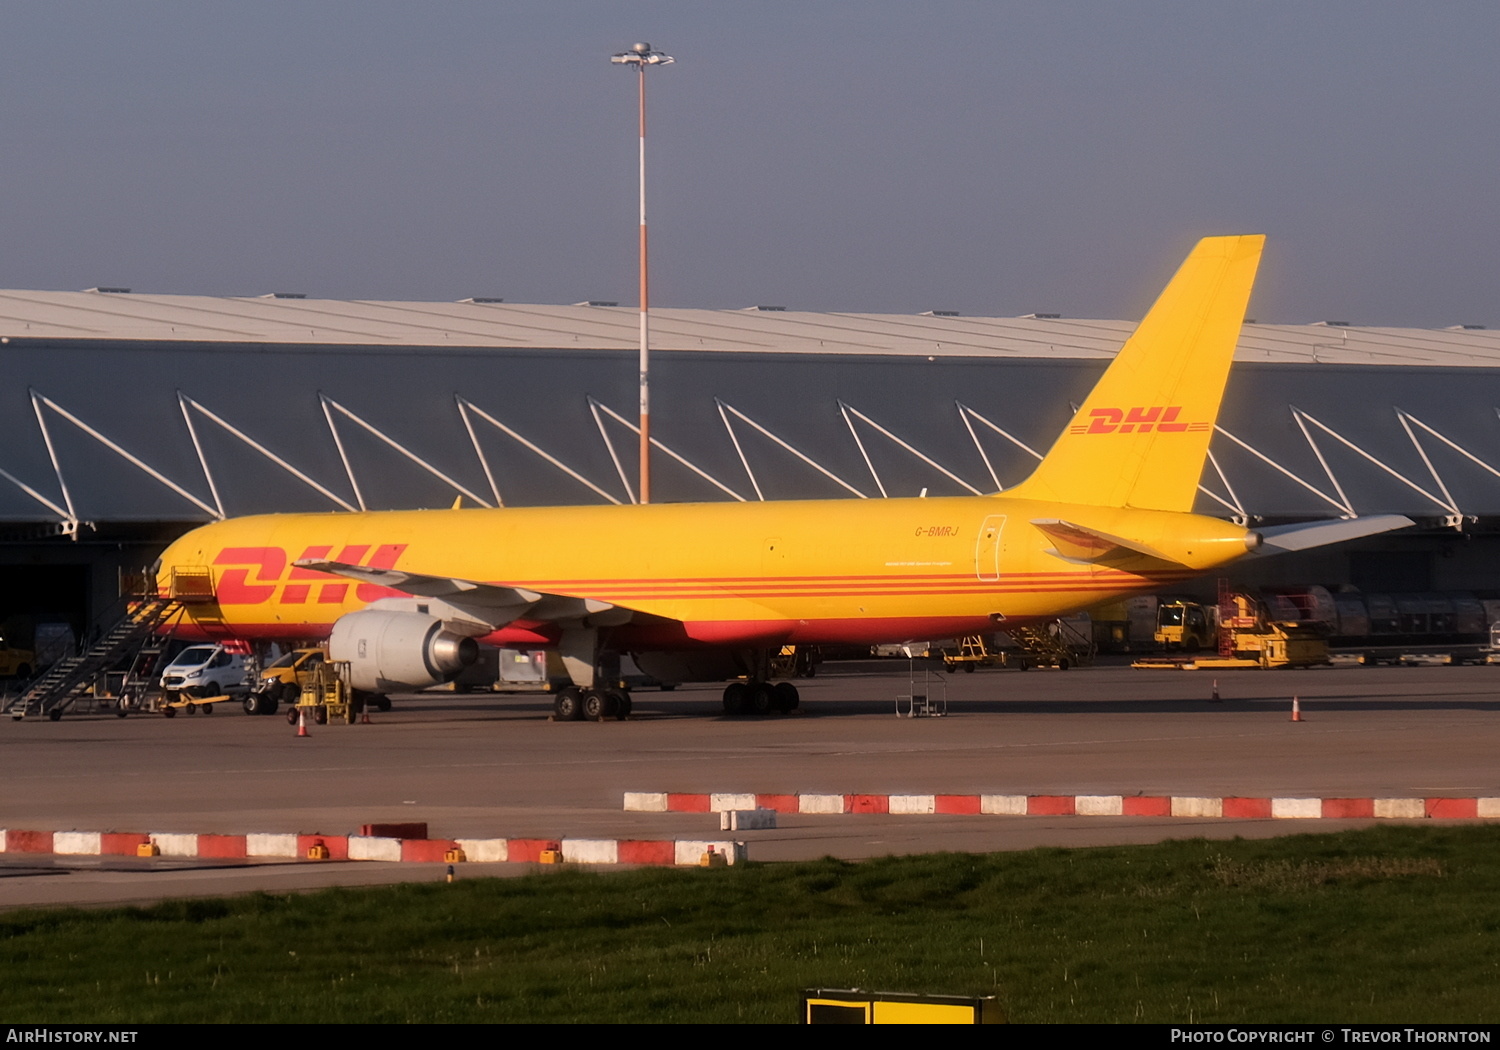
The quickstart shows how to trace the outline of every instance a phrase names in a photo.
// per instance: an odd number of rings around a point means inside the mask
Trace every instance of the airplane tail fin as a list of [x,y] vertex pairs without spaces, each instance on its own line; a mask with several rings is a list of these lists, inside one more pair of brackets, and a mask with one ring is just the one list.
[[1205,238],[1199,242],[1089,395],[1082,407],[1030,477],[1004,494],[1014,497],[1092,505],[1190,512],[1265,240],[1261,234]]

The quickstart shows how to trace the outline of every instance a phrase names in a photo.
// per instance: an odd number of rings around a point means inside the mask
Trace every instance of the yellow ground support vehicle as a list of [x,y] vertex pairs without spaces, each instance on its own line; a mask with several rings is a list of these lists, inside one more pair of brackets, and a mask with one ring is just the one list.
[[0,677],[27,679],[31,678],[35,665],[35,654],[32,650],[14,647],[8,642],[4,636],[0,634]]
[[201,696],[181,691],[170,691],[162,694],[156,702],[156,709],[167,718],[175,717],[177,711],[183,711],[189,715],[197,713],[212,714],[215,704],[231,701],[227,695]]
[[1240,593],[1227,594],[1220,613],[1221,657],[1197,660],[1200,669],[1244,667],[1275,668],[1319,666],[1329,664],[1329,650],[1326,627],[1319,623],[1271,620],[1266,605],[1254,596]]
[[[291,705],[289,721],[296,722],[298,705],[310,702],[307,698],[313,693],[332,696],[330,683],[339,677],[322,648],[311,647],[293,650],[283,655],[262,671],[257,687],[245,700],[245,711],[250,714],[272,715],[283,705]],[[371,698],[372,707],[380,711],[390,710],[390,700],[382,695]],[[314,721],[325,722],[330,712],[320,700],[317,705],[324,708]],[[335,708],[343,703],[342,697],[333,699]],[[335,717],[342,713],[341,706]]]
[[1199,603],[1185,600],[1174,600],[1160,602],[1157,612],[1157,627],[1154,633],[1154,638],[1157,645],[1166,649],[1193,652],[1216,647],[1217,637],[1207,609]]
[[263,670],[251,693],[244,700],[246,714],[274,714],[282,704],[297,704],[302,693],[302,682],[327,660],[322,648],[304,648],[287,652]]
[[[287,708],[287,722],[295,725],[304,714],[308,720],[318,724],[325,724],[332,720],[341,719],[347,724],[353,724],[363,709],[363,699],[349,686],[346,673],[347,665],[333,663],[324,658],[298,675],[299,690],[298,699]],[[303,663],[314,663],[310,660]]]
[[971,673],[979,667],[1005,666],[1007,662],[1005,653],[991,648],[987,645],[984,637],[979,635],[960,637],[956,648],[941,648],[935,655],[940,655],[945,671],[954,672],[960,669],[967,673]]
[[928,650],[928,657],[942,658],[945,671],[953,672],[961,669],[967,673],[982,667],[1017,668],[1024,671],[1034,667],[1065,670],[1091,660],[1093,653],[1089,640],[1058,620],[1050,624],[1012,629],[1003,633],[1014,647],[1000,649],[994,636],[966,636],[957,640],[957,646]]
[[771,656],[771,671],[774,676],[787,678],[794,677],[814,677],[822,658],[821,647],[804,645],[784,645]]
[[[1185,666],[1194,669],[1263,669],[1318,666],[1330,663],[1326,627],[1320,623],[1270,619],[1266,604],[1252,595],[1226,591],[1219,609],[1216,645],[1217,655],[1202,655],[1195,659],[1173,658],[1151,658],[1135,661],[1135,667]],[[1187,651],[1205,647],[1195,624],[1208,622],[1207,610],[1200,604],[1188,601],[1163,602],[1159,609],[1157,641],[1172,646],[1163,637],[1183,639],[1176,644]],[[1181,631],[1175,635],[1169,633],[1174,626]]]
[[353,689],[348,683],[348,665],[330,661],[322,648],[303,648],[286,653],[263,671],[257,690],[245,701],[246,712],[253,714],[274,714],[284,703],[288,724],[296,724],[302,715],[315,724],[325,724],[332,720],[342,720],[352,725],[367,704],[381,711],[390,710],[390,700],[384,696],[370,696]]

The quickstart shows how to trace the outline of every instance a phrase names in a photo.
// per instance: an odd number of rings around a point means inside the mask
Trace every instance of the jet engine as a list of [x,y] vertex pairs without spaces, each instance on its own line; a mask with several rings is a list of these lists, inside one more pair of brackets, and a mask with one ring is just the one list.
[[449,681],[478,658],[478,645],[475,639],[447,629],[440,618],[420,612],[368,609],[343,615],[334,623],[329,643],[330,660],[350,664],[350,685],[355,689],[378,693],[412,691]]

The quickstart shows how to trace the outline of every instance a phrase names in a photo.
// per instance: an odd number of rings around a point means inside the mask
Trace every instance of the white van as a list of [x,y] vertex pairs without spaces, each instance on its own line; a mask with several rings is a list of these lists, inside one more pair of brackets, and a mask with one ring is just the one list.
[[160,681],[161,687],[170,692],[179,691],[202,697],[222,695],[241,696],[248,692],[246,656],[229,652],[222,645],[196,645],[182,651],[165,669]]

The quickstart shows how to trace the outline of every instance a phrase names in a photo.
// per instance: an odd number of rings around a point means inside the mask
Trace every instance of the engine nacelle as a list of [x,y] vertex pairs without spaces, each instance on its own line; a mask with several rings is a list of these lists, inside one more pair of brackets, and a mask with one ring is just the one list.
[[329,643],[330,660],[349,663],[352,688],[379,693],[412,691],[449,681],[478,658],[478,643],[472,638],[446,630],[441,619],[424,613],[368,609],[343,615],[334,623]]

